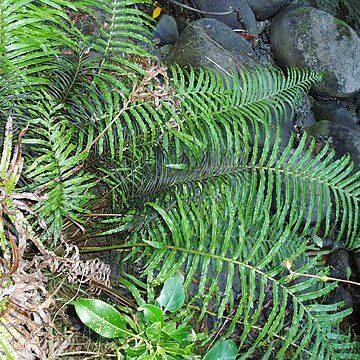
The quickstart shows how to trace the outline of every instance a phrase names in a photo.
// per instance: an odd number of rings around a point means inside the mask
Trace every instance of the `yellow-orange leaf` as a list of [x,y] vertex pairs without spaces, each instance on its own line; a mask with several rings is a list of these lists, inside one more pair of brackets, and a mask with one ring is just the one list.
[[157,6],[156,6],[154,10],[153,9],[152,17],[155,19],[160,16],[162,10],[161,7]]

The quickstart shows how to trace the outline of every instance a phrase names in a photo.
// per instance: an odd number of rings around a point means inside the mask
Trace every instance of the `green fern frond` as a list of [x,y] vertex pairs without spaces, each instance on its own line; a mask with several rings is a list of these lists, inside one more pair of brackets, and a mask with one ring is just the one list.
[[98,126],[95,121],[101,118],[108,105],[103,94],[100,91],[93,83],[93,78],[98,69],[101,58],[96,55],[89,55],[89,49],[67,57],[59,57],[52,62],[53,68],[51,71],[47,72],[46,77],[54,80],[46,86],[48,94],[58,103],[63,105],[62,110],[63,115],[75,126],[84,131],[88,131],[89,126],[93,125]]
[[91,192],[91,188],[95,185],[94,176],[81,169],[89,153],[83,151],[87,142],[65,118],[61,117],[61,105],[55,105],[48,99],[32,110],[34,117],[30,125],[30,135],[23,141],[27,146],[27,151],[34,156],[32,161],[28,164],[25,174],[31,181],[31,188],[44,196],[44,200],[38,204],[35,208],[48,226],[46,236],[52,235],[56,241],[62,232],[65,219],[72,221],[76,224],[82,224],[84,220],[80,216],[87,212],[86,205],[94,196]]
[[[317,78],[314,73],[301,70],[290,70],[287,78],[280,71],[268,69],[242,74],[240,82],[232,79],[232,87],[224,85],[223,80],[212,73],[203,71],[184,73],[176,67],[171,77],[175,91],[171,100],[160,98],[156,113],[151,108],[155,104],[151,101],[132,103],[122,115],[121,154],[123,161],[114,166],[118,169],[127,169],[126,158],[130,160],[135,170],[142,166],[140,182],[136,184],[133,178],[127,189],[123,171],[106,171],[113,174],[108,180],[119,196],[131,203],[138,199],[140,204],[166,195],[168,205],[172,189],[178,190],[183,187],[184,195],[191,201],[212,195],[203,184],[216,183],[224,192],[235,186],[250,189],[239,193],[238,203],[253,206],[253,215],[248,219],[254,219],[263,212],[267,213],[275,210],[279,224],[289,223],[294,232],[301,230],[303,234],[316,231],[325,223],[325,234],[329,234],[335,227],[339,227],[338,239],[347,243],[348,248],[359,247],[358,212],[359,201],[357,174],[351,176],[352,164],[348,157],[334,162],[334,153],[326,148],[316,157],[312,156],[313,145],[309,146],[305,136],[295,150],[293,139],[284,147],[282,143],[279,125],[280,119],[294,109],[299,99]],[[169,126],[170,121],[178,125],[173,127]],[[116,176],[120,185],[116,187]]]
[[49,84],[45,91],[64,104],[63,111],[70,121],[85,133],[91,132],[96,136],[104,131],[104,134],[97,139],[96,146],[99,154],[114,157],[121,156],[124,132],[123,125],[118,121],[114,121],[132,92],[136,84],[148,75],[152,57],[147,49],[151,44],[153,24],[153,19],[138,8],[139,4],[151,4],[148,0],[140,1],[129,1],[107,0],[99,1],[88,0],[74,3],[79,11],[91,14],[88,20],[95,24],[93,32],[81,35],[73,34],[73,41],[78,41],[78,46],[63,44],[62,53],[68,56],[61,55],[51,59],[46,63],[50,70],[42,74],[43,81]]
[[[274,260],[284,246],[290,246],[291,234],[289,226],[284,232],[277,232],[277,223],[272,223],[269,217],[259,219],[258,223],[244,225],[243,219],[251,208],[238,207],[234,200],[234,191],[222,195],[217,191],[211,200],[189,206],[181,201],[182,194],[178,196],[177,204],[169,211],[153,203],[148,204],[159,213],[160,219],[150,224],[145,231],[133,238],[139,246],[139,241],[144,240],[147,246],[130,259],[146,263],[143,274],[153,286],[160,283],[166,278],[180,271],[184,273],[189,305],[200,310],[200,318],[206,318],[206,313],[213,313],[227,324],[227,334],[230,335],[237,327],[240,331],[240,354],[245,358],[268,351],[272,356],[291,358],[313,358],[317,357],[333,359],[345,356],[356,359],[356,343],[351,342],[351,336],[341,335],[338,325],[343,318],[349,314],[351,310],[341,310],[340,304],[324,305],[316,301],[336,287],[336,283],[319,287],[315,279],[292,282],[290,277],[284,273],[284,266]],[[317,261],[308,259],[308,263],[304,269],[309,273]],[[219,208],[223,210],[220,215]]]
[[[152,46],[153,28],[153,19],[137,7],[142,5],[151,4],[150,0],[132,1],[105,0],[99,1],[88,0],[82,3],[82,10],[91,13],[97,24],[98,30],[87,36],[86,45],[90,52],[89,58],[97,58],[96,67],[91,67],[91,84],[83,84],[85,88],[89,85],[90,89],[87,98],[91,104],[84,109],[84,113],[93,107],[93,115],[86,125],[93,131],[95,136],[102,132],[106,129],[105,134],[96,141],[96,147],[99,154],[108,156],[112,158],[121,156],[125,137],[129,136],[126,132],[126,126],[119,121],[115,121],[136,85],[148,75],[148,71],[152,66],[151,62],[153,57],[148,49]],[[135,123],[126,119],[124,119],[125,124],[131,124],[136,127]],[[80,102],[85,102],[83,97]],[[103,95],[100,99],[99,94]]]
[[[338,228],[338,238],[354,248],[359,246],[358,216],[359,196],[359,174],[350,175],[353,167],[349,157],[334,161],[334,153],[325,147],[318,155],[313,156],[314,143],[309,145],[305,136],[296,147],[293,137],[287,146],[282,145],[279,125],[280,119],[296,106],[298,100],[317,78],[314,73],[301,70],[291,70],[287,77],[272,69],[242,74],[239,83],[234,78],[225,87],[221,78],[204,71],[185,73],[176,68],[171,76],[175,90],[171,101],[160,99],[158,108],[163,117],[161,126],[151,126],[151,118],[147,120],[147,126],[138,127],[136,140],[125,144],[123,158],[135,159],[135,167],[143,163],[143,176],[137,186],[131,180],[128,189],[118,181],[122,194],[126,191],[128,196],[124,203],[132,215],[129,230],[134,231],[134,225],[139,220],[141,225],[133,235],[134,250],[128,261],[145,263],[144,275],[154,286],[180,271],[184,273],[190,304],[198,309],[202,318],[208,313],[215,313],[218,318],[225,317],[228,324],[228,336],[236,328],[241,329],[240,351],[244,358],[253,357],[260,348],[264,357],[277,356],[291,358],[340,358],[344,356],[356,359],[355,346],[350,336],[341,334],[339,324],[351,311],[341,309],[340,304],[330,305],[321,304],[321,299],[335,288],[336,284],[318,285],[316,279],[291,281],[281,264],[288,256],[294,261],[307,250],[305,236],[316,232],[321,228],[325,235]],[[128,119],[137,122],[142,110],[146,112],[151,101],[134,103],[124,113],[134,115]],[[319,272],[316,260],[307,259],[308,265],[302,267],[303,273]],[[143,147],[141,140],[151,133],[153,149]],[[170,120],[178,126],[172,127],[162,125]],[[126,220],[118,226],[120,231],[126,229]],[[116,187],[116,176],[111,176],[111,184]],[[140,253],[136,250],[143,243],[144,248]],[[320,276],[326,274],[326,270],[320,270]],[[238,284],[238,290],[234,291],[234,283]]]
[[[30,0],[16,0],[12,1],[0,1],[0,17],[1,21],[0,30],[0,55],[3,66],[3,73],[16,71],[34,81],[34,76],[38,78],[36,74],[50,67],[48,61],[60,52],[60,47],[67,45],[76,46],[76,42],[72,42],[71,37],[64,33],[71,28],[66,24],[67,20],[65,13],[61,8],[64,2],[59,0],[42,0],[38,1]],[[71,29],[73,34],[77,30]],[[72,6],[68,2],[67,6]]]
[[128,58],[129,55],[144,57],[148,57],[150,52],[145,49],[146,45],[151,47],[151,40],[153,35],[151,31],[153,19],[137,8],[138,4],[152,4],[151,0],[128,0],[124,1],[114,0],[103,0],[99,1],[87,0],[88,5],[87,9],[99,21],[99,30],[97,36],[93,37],[90,47],[102,55],[103,59],[100,65],[100,73],[102,69],[115,71],[119,76],[131,76],[131,73],[138,72],[144,75],[144,69],[135,62]]

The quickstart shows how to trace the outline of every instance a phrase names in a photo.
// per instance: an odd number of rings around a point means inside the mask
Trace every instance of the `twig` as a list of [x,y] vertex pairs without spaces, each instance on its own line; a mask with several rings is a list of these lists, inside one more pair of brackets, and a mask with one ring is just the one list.
[[174,0],[166,0],[169,2],[174,4],[175,5],[182,7],[191,11],[206,15],[214,15],[223,16],[231,14],[237,11],[235,10],[231,10],[224,12],[210,12],[197,9],[190,6],[182,3],[178,1]]
[[156,78],[160,75],[165,79],[167,79],[167,75],[166,72],[167,68],[165,67],[152,66],[146,70],[146,75],[138,86],[136,82],[135,82],[132,90],[128,97],[124,102],[122,107],[118,113],[109,123],[97,136],[82,152],[83,153],[89,152],[92,147],[97,143],[100,138],[104,136],[107,131],[113,126],[115,122],[119,120],[123,113],[128,110],[131,104],[144,100],[159,100],[162,96],[167,95],[163,93],[163,88],[157,91],[153,91],[146,89],[146,86],[150,84],[154,80],[160,81]]

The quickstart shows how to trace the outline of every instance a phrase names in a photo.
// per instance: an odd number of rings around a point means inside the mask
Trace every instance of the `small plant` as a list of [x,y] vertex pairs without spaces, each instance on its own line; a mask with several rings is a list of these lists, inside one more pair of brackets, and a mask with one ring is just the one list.
[[[124,312],[119,312],[112,306],[98,299],[78,299],[72,302],[79,317],[83,323],[102,337],[120,340],[119,351],[126,353],[126,359],[199,359],[200,357],[194,354],[195,344],[199,337],[183,316],[175,316],[184,304],[185,298],[182,275],[177,275],[166,280],[160,294],[153,304],[143,303],[140,297],[136,296],[140,304],[137,312],[129,315]],[[234,342],[230,340],[216,342],[213,348],[209,350],[204,359],[235,359],[238,350]]]

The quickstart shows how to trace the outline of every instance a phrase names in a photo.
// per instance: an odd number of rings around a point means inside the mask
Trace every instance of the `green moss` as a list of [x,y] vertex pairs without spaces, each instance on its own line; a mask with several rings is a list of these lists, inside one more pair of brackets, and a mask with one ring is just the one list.
[[352,37],[351,33],[350,28],[346,23],[341,20],[334,18],[334,23],[336,27],[337,33],[336,41],[337,40],[341,40],[344,38],[346,38],[351,39]]
[[295,8],[295,12],[298,14],[309,13],[312,9],[311,7],[305,6],[299,6]]
[[321,81],[327,81],[334,78],[334,74],[328,71],[321,71],[322,72],[319,72],[320,77],[321,75]]

